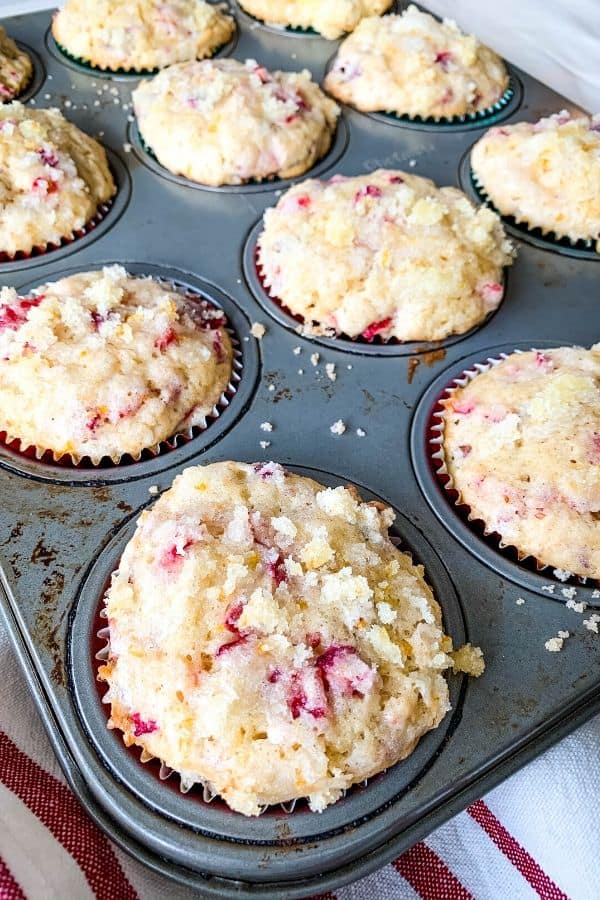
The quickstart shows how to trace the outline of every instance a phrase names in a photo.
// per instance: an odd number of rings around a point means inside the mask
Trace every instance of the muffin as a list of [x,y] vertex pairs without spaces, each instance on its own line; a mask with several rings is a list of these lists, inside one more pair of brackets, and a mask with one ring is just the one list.
[[[225,462],[186,469],[150,511],[143,512],[106,596],[111,652],[99,675],[110,685],[105,701],[111,704],[109,727],[121,729],[126,745],[136,744],[179,773],[185,788],[198,781],[222,796],[232,810],[256,816],[264,806],[307,796],[312,810],[319,811],[340,797],[344,790],[410,755],[422,734],[438,725],[450,706],[443,671],[453,664],[451,639],[444,634],[439,607],[421,569],[387,537],[394,513],[378,503],[364,503],[353,488],[326,488],[311,479],[286,472],[279,464]],[[479,674],[483,668],[480,651],[476,651]]]
[[271,294],[294,314],[322,332],[372,340],[376,336],[384,340],[440,340],[454,333],[462,333],[481,323],[503,298],[503,267],[512,263],[512,248],[503,231],[499,217],[485,207],[475,208],[461,191],[452,187],[438,188],[431,180],[402,172],[381,169],[369,174],[350,178],[335,176],[328,181],[310,180],[290,188],[264,216],[264,229],[258,241],[259,275]]
[[0,102],[4,103],[12,100],[19,96],[27,88],[33,73],[33,66],[29,55],[20,49],[16,44],[6,33],[5,29],[0,24]]
[[400,15],[363,19],[354,32],[341,45],[333,65],[325,79],[325,89],[341,101],[366,112],[383,111],[403,116],[440,119],[471,115],[489,109],[503,97],[509,85],[509,78],[503,62],[492,50],[481,44],[473,35],[464,35],[451,20],[439,21],[411,5]]
[[27,297],[19,297],[14,289],[2,288],[0,295],[0,429],[10,441],[17,438],[23,449],[32,446],[41,451],[51,451],[56,459],[68,454],[76,462],[87,456],[96,464],[105,456],[116,462],[126,453],[137,459],[142,451],[204,422],[228,387],[232,372],[232,349],[222,312],[201,299],[182,294],[151,278],[133,277],[117,264],[98,271],[79,273],[42,286]]
[[176,63],[210,56],[231,38],[236,27],[233,18],[223,13],[219,7],[200,0],[139,0],[129,3],[118,0],[68,0],[53,19],[52,33],[59,46],[72,56],[100,69],[148,71]]
[[214,61],[192,62],[170,67],[152,79],[141,83],[133,94],[133,102],[141,135],[160,163],[173,173],[206,185],[241,184],[252,179],[258,181],[275,177],[290,178],[304,173],[329,150],[339,114],[338,108],[311,79],[309,71],[297,73],[270,72],[251,59],[243,63],[228,58]]
[[514,545],[521,557],[532,556],[540,563],[587,578],[600,578],[600,343],[588,350],[570,347],[512,354],[470,378],[465,385],[454,389],[443,403],[443,454],[451,483],[470,510],[471,518],[483,520],[487,532],[499,534],[503,545]]
[[95,217],[100,207],[114,196],[116,188],[103,147],[64,118],[58,109],[33,109],[14,102],[0,107],[0,203],[2,210],[0,221],[0,254],[11,257],[20,252],[28,255],[35,248],[43,248],[71,238]]
[[290,26],[294,28],[311,29],[330,39],[335,39],[357,27],[363,17],[380,15],[393,5],[393,0],[329,0],[325,3],[319,0],[258,0],[239,0],[239,5],[250,14],[268,24],[278,26]]
[[533,124],[524,122],[490,129],[474,146],[471,153],[471,166],[477,183],[502,215],[509,216],[531,228],[539,228],[545,233],[552,232],[559,238],[590,241],[600,250],[600,116],[572,118],[568,112],[564,111]]

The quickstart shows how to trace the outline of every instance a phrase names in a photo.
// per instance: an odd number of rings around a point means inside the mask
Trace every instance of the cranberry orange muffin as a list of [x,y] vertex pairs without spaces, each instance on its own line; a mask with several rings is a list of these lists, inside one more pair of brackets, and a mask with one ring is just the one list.
[[503,61],[491,50],[471,35],[464,35],[451,20],[440,21],[410,5],[403,14],[363,19],[354,32],[342,44],[332,67],[325,79],[325,89],[338,99],[363,111],[381,111],[422,118],[448,118],[481,112],[493,106],[505,93],[510,82]]
[[251,179],[288,178],[304,173],[329,150],[340,110],[311,79],[309,71],[297,73],[270,72],[251,59],[243,63],[229,59],[195,62],[170,67],[139,86],[132,95],[140,132],[162,165],[172,172],[206,185],[241,184]]
[[249,13],[267,24],[284,27],[289,26],[297,28],[312,29],[328,39],[336,39],[346,32],[353,31],[364,16],[376,16],[383,13],[392,6],[393,0],[328,0],[324,2],[319,0],[257,0],[239,0],[239,5]]
[[33,109],[15,102],[0,107],[0,203],[2,210],[0,221],[0,253],[12,256],[19,252],[29,253],[35,248],[55,244],[69,238],[93,219],[101,206],[112,198],[116,190],[104,149],[101,145],[63,117],[58,109]]
[[[319,811],[340,797],[344,790],[407,757],[425,732],[437,726],[449,708],[448,690],[443,671],[453,664],[451,639],[444,634],[440,610],[422,570],[387,537],[394,513],[378,503],[364,503],[352,488],[327,488],[308,478],[288,473],[277,464],[224,462],[186,469],[151,509],[142,514],[106,596],[111,652],[99,675],[110,685],[105,700],[112,704],[109,726],[122,730],[126,745],[137,744],[180,774],[186,787],[199,781],[223,797],[233,810],[256,816],[264,806],[307,796],[313,810]],[[478,674],[483,671],[481,652],[472,648]]]
[[0,429],[10,439],[18,439],[23,449],[29,446],[52,451],[56,458],[69,454],[75,462],[87,456],[95,463],[108,456],[116,463],[124,453],[138,458],[142,450],[205,422],[228,385],[232,369],[232,349],[222,313],[200,299],[185,296],[150,278],[133,277],[117,265],[98,271],[75,274],[47,284],[26,297],[19,297],[14,289],[3,288],[0,294]]
[[475,145],[471,154],[472,169],[477,182],[499,212],[531,227],[554,233],[558,237],[595,242],[600,251],[600,116],[572,118],[568,112],[564,111],[533,123],[523,122],[490,129]]
[[456,389],[443,402],[443,452],[452,487],[458,491],[462,502],[470,507],[472,517],[484,521],[487,531],[499,534],[504,544],[514,546],[522,556],[532,556],[539,562],[583,577],[600,578],[600,343],[588,350],[570,347],[511,354]]
[[235,28],[234,20],[222,12],[219,6],[198,0],[137,0],[131,3],[120,0],[68,0],[53,19],[52,32],[58,44],[71,55],[98,68],[109,70],[152,70],[185,60],[200,59],[211,55],[231,38]]
[[503,295],[503,267],[512,263],[512,247],[506,238],[498,216],[485,207],[476,208],[461,191],[452,187],[438,188],[431,180],[406,173],[381,169],[369,174],[350,178],[335,176],[328,181],[310,180],[290,188],[264,216],[264,229],[259,239],[258,259],[262,280],[272,295],[294,314],[334,334],[356,337],[407,340],[438,340],[474,327],[499,305]]
[[0,102],[8,102],[18,97],[27,88],[33,73],[33,66],[29,55],[20,49],[16,44],[6,33],[5,29],[0,25]]

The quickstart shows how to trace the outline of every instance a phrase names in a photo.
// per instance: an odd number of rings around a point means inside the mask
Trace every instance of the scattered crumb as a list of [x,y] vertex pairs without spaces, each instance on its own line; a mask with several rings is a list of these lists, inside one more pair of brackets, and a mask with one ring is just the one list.
[[347,367],[348,370],[352,370],[352,368],[353,368],[351,364],[348,364]]
[[554,593],[555,587],[554,585],[543,585],[542,587],[542,591],[552,594]]
[[292,53],[291,55],[291,59],[297,59],[297,55],[296,53]]
[[128,115],[127,120],[128,122],[132,123],[135,121],[135,117],[132,115]]
[[331,433],[335,435],[340,435],[344,433],[346,429],[345,423],[340,419],[333,424],[330,428]]
[[64,105],[66,108],[70,108],[72,106],[72,102],[68,99],[64,101]]
[[320,358],[320,354],[315,352],[311,355],[310,360],[310,361],[313,366],[317,366],[318,363]]
[[409,161],[409,165],[411,168],[416,166],[417,164],[417,163],[416,159],[410,159]]
[[123,144],[123,149],[125,153],[130,153],[132,149],[132,145],[131,144],[126,142],[126,143]]
[[303,349],[299,346],[298,346],[293,349],[293,353],[294,355],[298,355],[301,353],[301,349]]
[[297,370],[299,375],[303,375],[304,374],[304,370],[303,369],[299,369]]
[[562,630],[558,630],[558,637],[562,639],[567,639],[570,635],[569,631]]
[[260,442],[260,446],[262,449],[266,449],[272,444],[270,443],[272,442],[263,440],[261,441]]
[[578,613],[583,613],[586,608],[586,604],[583,602],[576,602],[573,598],[568,599],[566,604],[566,608],[570,609]]
[[518,597],[516,600],[516,605],[520,606],[525,604],[525,599],[522,597]]
[[151,485],[148,489],[148,490],[151,495],[155,495],[159,493],[159,487],[156,485]]
[[597,634],[599,633],[600,614],[594,613],[587,619],[583,620],[583,624],[586,629]]
[[552,571],[554,575],[559,581],[566,582],[572,575],[572,573],[566,570],[561,569],[557,568]]
[[356,434],[358,437],[362,437],[366,436],[366,432],[361,428],[360,427],[356,429]]
[[98,107],[100,106],[100,102],[99,100],[95,100],[93,105],[95,106],[93,107]]
[[545,642],[545,648],[550,652],[557,652],[561,651],[564,643],[563,639],[559,637],[554,637]]
[[44,99],[49,100],[51,99],[51,94],[47,93],[44,95]]
[[592,598],[596,599],[600,598],[600,590],[598,589],[594,589],[592,593]]
[[478,677],[482,675],[485,670],[485,663],[482,651],[480,648],[467,643],[450,654],[453,662],[453,672],[456,673],[462,672],[473,677]]
[[265,326],[258,322],[254,322],[251,327],[250,332],[254,337],[260,340],[266,332]]
[[561,591],[562,595],[566,598],[570,599],[574,598],[577,592],[575,588],[573,587],[570,587],[566,588],[562,588]]
[[325,366],[325,370],[328,378],[333,382],[335,382],[337,377],[335,370],[335,364],[331,363],[327,363]]
[[269,422],[264,421],[266,422],[261,423],[260,427],[262,431],[268,432],[272,432],[273,428],[272,424]]
[[271,384],[268,388],[269,391],[272,392],[275,390],[275,385]]

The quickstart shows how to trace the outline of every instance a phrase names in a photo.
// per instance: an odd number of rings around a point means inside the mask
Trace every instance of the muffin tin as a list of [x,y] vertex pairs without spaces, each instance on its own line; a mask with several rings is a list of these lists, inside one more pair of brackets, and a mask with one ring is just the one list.
[[[48,50],[49,13],[6,19],[7,32],[36,51],[37,92],[29,103],[59,106],[67,116],[106,145],[120,188],[111,209],[91,235],[35,258],[0,264],[0,282],[25,290],[73,270],[118,261],[134,272],[157,275],[198,290],[226,311],[242,354],[239,383],[228,407],[198,436],[154,457],[110,468],[74,467],[45,463],[0,446],[2,613],[40,713],[70,785],[94,820],[121,846],[153,868],[212,897],[300,897],[356,879],[384,864],[600,709],[600,640],[564,602],[572,593],[591,608],[600,606],[594,584],[565,583],[507,557],[452,508],[436,478],[427,443],[432,412],[444,389],[466,368],[514,348],[592,343],[599,335],[596,290],[600,257],[544,242],[517,239],[519,256],[508,277],[506,298],[493,316],[473,332],[435,344],[385,345],[311,337],[296,332],[296,322],[260,291],[252,249],[260,216],[286,185],[276,181],[234,189],[199,189],[180,179],[159,176],[138,145],[127,105],[136,79],[91,72]],[[246,819],[195,789],[182,795],[174,777],[161,782],[157,764],[140,764],[139,750],[126,750],[118,733],[107,731],[102,687],[95,680],[102,592],[139,515],[186,465],[229,459],[248,461],[273,459],[328,484],[354,482],[365,498],[380,497],[398,511],[394,534],[425,568],[456,644],[468,639],[484,649],[488,669],[478,681],[449,676],[454,709],[406,761],[353,790],[319,816],[299,802],[292,812],[270,808],[258,819]],[[460,184],[469,148],[485,129],[393,123],[345,109],[335,157],[316,170],[359,175],[377,167],[405,168],[443,184]],[[254,57],[269,67],[309,68],[320,81],[335,45],[318,37],[264,28],[238,13],[236,58]],[[511,107],[509,119],[536,119],[570,104],[525,74],[512,71],[520,86],[520,108]],[[572,632],[560,654],[547,652],[543,643],[563,629]],[[267,330],[261,342],[250,334],[251,323],[259,321]],[[335,436],[329,427],[341,418],[347,429]],[[335,364],[336,382],[326,377],[325,363]],[[269,434],[259,428],[265,420],[274,426]]]

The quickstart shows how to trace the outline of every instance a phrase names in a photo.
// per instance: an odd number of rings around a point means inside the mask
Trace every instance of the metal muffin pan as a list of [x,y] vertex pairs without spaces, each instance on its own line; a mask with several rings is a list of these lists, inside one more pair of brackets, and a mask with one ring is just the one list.
[[[212,897],[299,897],[333,888],[377,869],[600,709],[599,638],[582,627],[582,617],[564,606],[563,585],[547,570],[538,573],[509,560],[460,519],[427,470],[425,435],[432,407],[446,386],[466,367],[508,348],[592,343],[600,334],[597,301],[598,260],[518,241],[519,257],[509,273],[505,299],[494,315],[470,334],[438,344],[374,345],[304,337],[257,293],[247,239],[266,207],[276,202],[282,182],[207,192],[155,174],[129,145],[131,77],[111,79],[71,66],[47,50],[48,12],[5,20],[6,31],[39,53],[47,77],[34,96],[35,106],[56,105],[87,132],[97,134],[126,172],[104,229],[61,250],[0,266],[0,282],[25,290],[74,270],[116,261],[136,272],[161,275],[198,290],[226,311],[243,353],[241,379],[229,407],[196,438],[154,458],[107,469],[49,465],[0,447],[1,522],[0,541],[0,607],[35,700],[69,783],[93,819],[121,846],[153,868]],[[174,777],[161,784],[152,763],[142,767],[138,751],[126,751],[118,734],[104,730],[103,688],[95,685],[94,637],[103,589],[138,515],[154,499],[148,488],[166,489],[185,465],[228,459],[252,461],[271,458],[328,483],[354,482],[365,497],[380,496],[399,512],[395,531],[426,569],[456,643],[466,639],[483,647],[488,668],[479,680],[450,678],[454,710],[406,761],[351,792],[319,816],[300,803],[292,813],[270,808],[258,819],[241,818],[216,800],[208,806],[197,789],[181,796]],[[485,127],[468,131],[392,124],[344,109],[349,139],[328,174],[361,174],[380,166],[403,168],[445,184],[459,184],[460,161]],[[315,36],[296,37],[251,23],[239,14],[236,58],[253,57],[269,67],[308,68],[320,79],[336,45]],[[534,119],[570,104],[520,71],[522,107],[507,120]],[[548,653],[543,643],[562,629],[572,632],[560,654]],[[260,343],[250,335],[250,325],[259,320],[268,331]],[[575,585],[576,598],[595,603],[591,587]],[[329,426],[341,418],[347,426],[343,436],[332,435]],[[325,362],[336,365],[335,384],[325,375]],[[274,424],[269,435],[259,429],[264,420]]]

